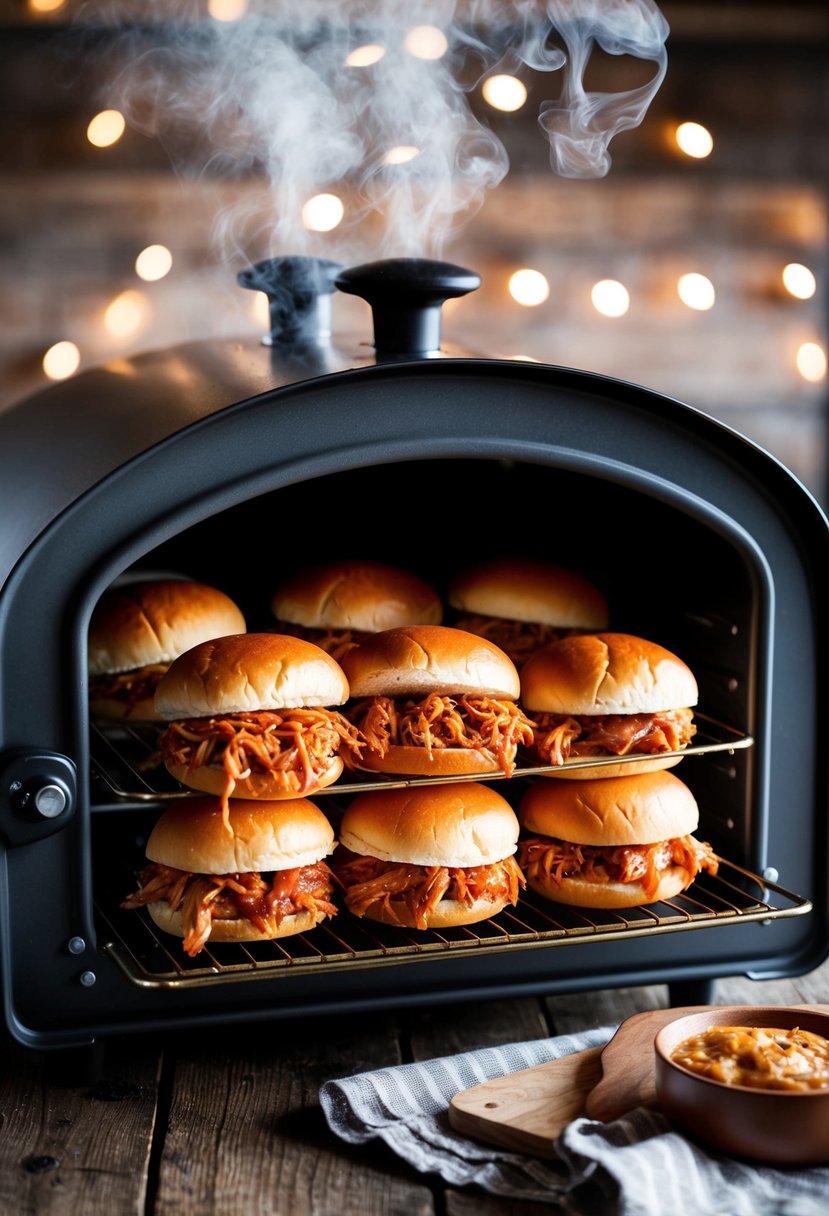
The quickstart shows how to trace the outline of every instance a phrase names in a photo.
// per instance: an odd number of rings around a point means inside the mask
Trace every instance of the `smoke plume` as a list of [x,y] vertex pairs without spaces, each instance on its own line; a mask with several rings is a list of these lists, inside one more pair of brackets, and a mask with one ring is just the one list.
[[[97,0],[81,9],[80,22],[114,26],[122,67],[107,87],[106,103],[122,109],[131,125],[163,142],[180,174],[260,175],[268,185],[268,211],[253,229],[238,210],[221,217],[215,232],[223,254],[246,261],[276,254],[314,252],[320,239],[305,228],[300,214],[306,199],[323,192],[339,193],[347,207],[342,225],[324,240],[326,255],[352,260],[369,249],[371,256],[440,256],[454,233],[470,219],[510,167],[503,143],[473,108],[473,94],[484,77],[501,72],[541,76],[545,94],[538,117],[554,174],[578,178],[603,176],[610,168],[609,144],[617,133],[640,124],[665,74],[668,25],[652,0],[429,0],[413,5],[410,0],[251,0],[236,21],[211,19],[197,0],[146,0],[140,7],[151,20],[135,23],[136,0]],[[617,94],[587,91],[584,74],[595,46],[608,54],[654,61],[654,74],[647,84]],[[407,36],[414,25],[435,27],[446,36],[445,54],[425,59],[407,49]],[[367,66],[348,65],[349,53],[368,44],[383,54]],[[389,153],[404,147],[409,160]]]

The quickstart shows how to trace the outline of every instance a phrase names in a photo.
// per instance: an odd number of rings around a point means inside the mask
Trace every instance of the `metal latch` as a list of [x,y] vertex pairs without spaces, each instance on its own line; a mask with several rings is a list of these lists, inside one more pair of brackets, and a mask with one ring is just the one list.
[[9,845],[25,844],[48,836],[62,829],[74,815],[77,799],[77,772],[74,763],[67,757],[57,753],[34,749],[16,749],[0,753],[0,834]]

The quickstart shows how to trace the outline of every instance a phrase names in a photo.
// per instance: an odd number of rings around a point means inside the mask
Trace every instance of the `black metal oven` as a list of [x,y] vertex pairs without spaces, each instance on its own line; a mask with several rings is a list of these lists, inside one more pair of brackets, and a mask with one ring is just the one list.
[[[444,264],[384,262],[338,274],[331,264],[288,260],[251,271],[246,283],[269,291],[274,330],[269,339],[194,343],[99,367],[33,396],[0,417],[0,485],[4,520],[0,550],[0,944],[5,1023],[15,1039],[38,1048],[80,1047],[115,1033],[444,1001],[665,981],[675,997],[703,994],[718,975],[784,976],[814,968],[829,951],[829,881],[825,679],[829,526],[818,505],[788,471],[749,441],[694,409],[638,386],[567,368],[472,356],[440,346],[440,303],[475,286],[475,276]],[[700,831],[722,858],[720,869],[671,901],[623,912],[557,908],[529,897],[483,924],[425,934],[349,921],[346,913],[294,940],[209,948],[191,960],[141,913],[121,910],[153,821],[170,798],[188,796],[142,763],[150,741],[138,730],[96,728],[87,715],[86,633],[91,613],[103,591],[128,568],[175,571],[221,587],[241,604],[250,628],[269,628],[268,595],[283,573],[326,555],[390,558],[443,588],[462,563],[511,550],[543,556],[586,573],[608,596],[612,627],[657,640],[685,658],[700,682],[699,732],[677,770],[701,805]],[[334,283],[370,301],[376,335],[332,341],[328,329]],[[341,781],[315,797],[335,822],[355,787]],[[498,787],[510,799],[530,776],[520,770]]]

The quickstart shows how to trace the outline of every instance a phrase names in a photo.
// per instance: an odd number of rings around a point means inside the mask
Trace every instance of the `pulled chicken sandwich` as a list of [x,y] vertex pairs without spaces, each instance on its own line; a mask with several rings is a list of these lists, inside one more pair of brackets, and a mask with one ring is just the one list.
[[359,731],[334,707],[345,703],[349,695],[348,681],[336,661],[314,644],[282,634],[250,633],[214,639],[191,649],[174,662],[156,690],[155,704],[158,714],[170,723],[157,742],[162,761],[172,776],[189,788],[219,795],[226,812],[230,797],[276,799],[306,796],[335,782],[346,764],[353,765],[362,750]]
[[537,780],[526,790],[518,810],[522,829],[518,860],[530,888],[551,901],[583,907],[610,908],[635,906],[671,898],[687,888],[702,870],[716,875],[719,863],[710,845],[693,836],[699,822],[698,805],[689,788],[672,773],[659,770],[650,773],[606,779],[583,779],[564,782]]
[[349,911],[356,916],[415,929],[426,929],[468,924],[491,917],[509,904],[515,904],[525,881],[514,857],[518,836],[518,819],[508,802],[491,787],[475,782],[461,782],[371,791],[357,795],[344,813],[332,865]]
[[171,805],[156,822],[146,844],[147,865],[138,874],[138,889],[124,900],[121,906],[130,910],[146,906],[152,920],[165,932],[182,938],[184,952],[194,958],[208,942],[245,942],[269,940],[307,931],[336,913],[333,878],[325,858],[334,851],[335,834],[325,815],[308,799],[250,802],[232,800],[226,809],[230,832],[225,828],[225,809],[217,797],[184,799]]
[[[572,636],[539,649],[521,670],[521,698],[534,723],[533,755],[539,763],[561,769],[556,775],[572,778],[612,776],[675,766],[696,732],[692,714],[698,698],[697,682],[689,667],[676,655],[656,643],[628,634],[611,632],[589,635]],[[582,762],[594,757],[606,760],[594,768]],[[625,757],[619,764],[606,763],[608,757]],[[578,767],[566,768],[573,761],[580,762]]]
[[508,777],[514,771],[518,747],[532,743],[532,724],[516,701],[521,687],[517,670],[508,656],[491,642],[462,630],[444,626],[410,626],[379,632],[343,656],[342,662],[353,696],[348,716],[366,742],[359,767],[384,773],[438,776],[481,774],[500,771]]

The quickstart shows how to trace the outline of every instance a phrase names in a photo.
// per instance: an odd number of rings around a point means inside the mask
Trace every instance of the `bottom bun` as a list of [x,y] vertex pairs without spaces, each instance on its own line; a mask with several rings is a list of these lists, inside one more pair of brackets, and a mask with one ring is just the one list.
[[431,754],[424,748],[414,746],[392,745],[384,755],[365,753],[358,764],[361,769],[393,775],[398,774],[432,776],[475,775],[500,771],[501,767],[498,761],[491,753],[477,749],[455,748],[432,749]]
[[684,757],[674,755],[664,756],[653,755],[637,759],[597,765],[586,765],[581,761],[572,760],[551,770],[536,774],[540,777],[558,779],[597,779],[631,775],[672,768],[681,762]]
[[[329,786],[338,779],[344,769],[342,757],[335,756],[328,767],[310,787],[301,790],[295,773],[253,773],[237,783],[230,796],[235,799],[262,799],[275,800],[302,797]],[[223,768],[216,766],[201,766],[193,768],[173,763],[166,763],[165,768],[175,779],[188,788],[223,797],[227,783],[227,776]]]
[[531,866],[526,873],[527,885],[545,898],[558,903],[573,906],[607,909],[639,906],[672,898],[687,888],[693,879],[682,866],[673,866],[664,872],[656,892],[649,897],[641,883],[609,883],[590,882],[580,877],[565,877],[558,881],[542,872],[534,873]]
[[435,929],[466,925],[482,921],[495,915],[505,907],[508,901],[504,899],[495,901],[479,899],[470,904],[458,900],[442,899],[427,917],[425,926],[417,926],[412,910],[402,901],[390,900],[388,905],[378,905],[367,910],[363,918],[372,920],[399,927]]
[[[279,925],[271,931],[261,931],[250,921],[244,918],[229,919],[215,918],[212,921],[208,942],[246,942],[270,940],[309,931],[326,918],[323,912],[316,913],[306,910],[300,913],[284,917]],[[157,901],[147,905],[148,911],[155,924],[166,933],[181,938],[185,937],[180,910],[174,911],[167,902]]]

